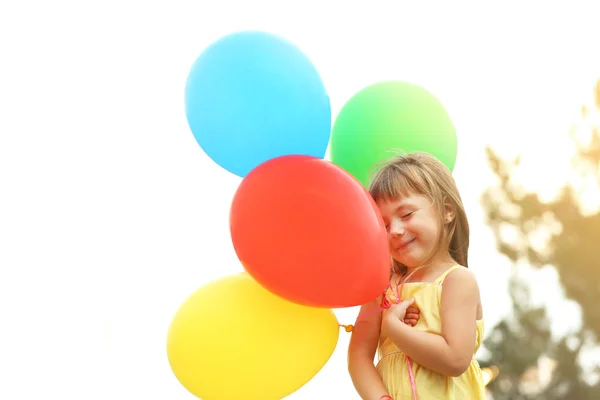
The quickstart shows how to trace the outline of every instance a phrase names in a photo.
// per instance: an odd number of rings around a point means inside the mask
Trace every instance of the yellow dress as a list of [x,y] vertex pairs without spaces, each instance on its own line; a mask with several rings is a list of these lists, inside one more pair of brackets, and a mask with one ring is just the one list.
[[[411,362],[418,400],[482,400],[486,398],[481,370],[477,361],[473,358],[467,370],[458,377],[445,376],[421,366],[411,359]],[[377,369],[388,392],[396,400],[414,400],[409,375],[407,357],[390,339],[381,335],[379,340]],[[441,301],[442,283],[448,273],[457,268],[465,268],[459,265],[450,268],[434,282],[424,282],[406,283],[402,285],[401,295],[402,299],[414,298],[420,310],[420,318],[414,329],[440,335],[442,330],[441,319]],[[476,323],[476,340],[474,344],[474,356],[480,347],[483,335],[484,326],[483,318]],[[392,303],[397,303],[397,297],[389,288],[386,292],[388,300]]]

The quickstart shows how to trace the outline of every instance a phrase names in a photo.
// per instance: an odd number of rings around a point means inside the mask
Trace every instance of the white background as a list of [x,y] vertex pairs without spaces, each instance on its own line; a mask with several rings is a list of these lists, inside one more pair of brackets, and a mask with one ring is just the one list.
[[[375,1],[371,2],[163,1],[8,1],[0,9],[0,399],[149,399],[190,400],[194,398],[178,383],[167,364],[165,338],[170,321],[181,302],[191,293],[212,279],[242,271],[231,245],[228,228],[229,204],[240,179],[219,168],[201,151],[188,128],[184,115],[183,92],[188,70],[204,48],[219,37],[238,30],[259,29],[277,33],[298,45],[317,64],[332,101],[334,115],[355,92],[377,80],[400,79],[420,84],[433,92],[446,106],[458,129],[459,151],[455,172],[472,225],[470,263],[480,282],[488,331],[509,309],[506,283],[510,265],[496,253],[493,236],[484,225],[479,195],[491,181],[483,147],[491,143],[505,155],[524,153],[523,181],[549,195],[567,179],[568,130],[600,74],[596,14],[591,6],[550,7],[544,2],[499,2],[484,7],[473,2]],[[289,399],[357,398],[346,370],[346,351],[349,335],[341,331],[337,350],[322,371]],[[559,333],[578,324],[576,309],[563,300],[552,269],[531,276],[535,296],[550,303]],[[336,310],[340,323],[353,323],[357,309]],[[532,166],[544,172],[532,174]]]

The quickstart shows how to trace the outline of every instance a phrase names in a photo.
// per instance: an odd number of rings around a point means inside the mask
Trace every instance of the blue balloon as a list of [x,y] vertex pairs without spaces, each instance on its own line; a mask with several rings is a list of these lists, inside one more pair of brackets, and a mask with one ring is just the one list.
[[276,35],[258,31],[246,31],[225,36],[208,47],[193,64],[186,83],[185,104],[187,121],[196,140],[205,153],[216,163],[233,174],[243,177],[260,164],[272,158],[292,154],[299,154],[324,158],[330,137],[331,125],[331,110],[329,98],[323,83],[315,66],[296,46]]

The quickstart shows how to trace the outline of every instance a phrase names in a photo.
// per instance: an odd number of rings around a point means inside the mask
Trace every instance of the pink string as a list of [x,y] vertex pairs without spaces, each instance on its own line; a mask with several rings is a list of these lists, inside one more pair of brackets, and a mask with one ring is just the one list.
[[409,377],[414,400],[417,400],[417,395],[416,386],[413,373],[412,364],[411,359],[407,356],[408,367],[409,371]]
[[[385,290],[382,297],[382,301],[379,309],[375,310],[365,313],[361,313],[357,316],[357,320],[383,311],[388,308],[392,306],[387,297]],[[389,281],[388,286],[389,290],[395,295],[397,299],[400,299],[401,295],[400,297],[399,288],[400,284],[396,284],[395,287],[396,291],[394,291],[394,289]]]

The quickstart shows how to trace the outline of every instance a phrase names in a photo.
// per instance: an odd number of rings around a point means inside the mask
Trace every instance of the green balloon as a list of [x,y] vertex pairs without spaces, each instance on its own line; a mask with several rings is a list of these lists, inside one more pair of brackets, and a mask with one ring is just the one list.
[[331,161],[351,174],[367,188],[371,173],[376,164],[401,152],[408,153],[419,151],[426,152],[436,157],[452,171],[454,167],[457,153],[457,141],[455,128],[447,112],[439,100],[426,90],[411,83],[396,81],[387,81],[374,84],[363,89],[353,96],[343,107],[336,119],[332,130],[330,146]]

